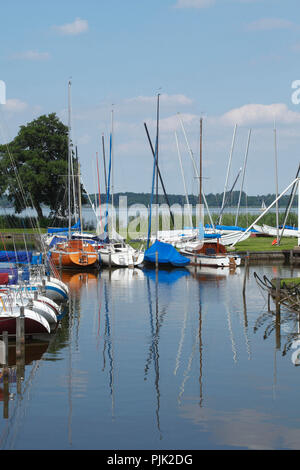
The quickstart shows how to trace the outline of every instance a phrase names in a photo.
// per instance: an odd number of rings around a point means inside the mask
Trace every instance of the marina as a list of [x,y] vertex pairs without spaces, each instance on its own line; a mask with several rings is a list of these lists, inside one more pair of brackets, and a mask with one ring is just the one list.
[[[300,449],[299,381],[300,349],[300,167],[299,158],[300,88],[297,34],[298,2],[290,0],[289,10],[284,2],[265,0],[179,0],[75,2],[20,2],[6,1],[1,28],[0,81],[0,448],[5,457],[11,451],[93,451],[101,468],[119,465],[142,470],[167,465],[201,465],[205,451],[253,451],[290,450]],[[69,452],[67,457],[76,458],[79,452]],[[246,454],[230,452],[228,458]]]
[[1,449],[181,449],[297,449],[299,433],[298,419],[294,411],[298,404],[297,386],[299,379],[298,360],[300,339],[299,316],[283,307],[278,315],[273,301],[268,309],[267,295],[258,287],[254,274],[283,277],[300,276],[300,268],[273,264],[248,267],[245,292],[243,296],[244,266],[232,273],[227,268],[177,268],[172,270],[138,269],[103,269],[95,273],[64,272],[62,279],[68,286],[70,295],[67,312],[54,335],[25,343],[24,355],[17,353],[15,342],[9,342],[7,367],[1,374],[1,396],[0,443]]

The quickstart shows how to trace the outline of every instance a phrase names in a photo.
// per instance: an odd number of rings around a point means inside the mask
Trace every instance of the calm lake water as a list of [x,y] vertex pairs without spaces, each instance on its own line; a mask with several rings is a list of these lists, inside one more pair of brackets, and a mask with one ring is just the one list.
[[194,449],[300,449],[300,418],[299,403],[300,369],[296,364],[300,337],[299,316],[282,309],[281,322],[276,324],[274,312],[268,312],[267,295],[259,289],[253,275],[253,271],[271,278],[278,274],[283,277],[300,275],[300,270],[284,266],[251,266],[247,280],[245,302],[242,295],[244,268],[240,268],[233,274],[215,270],[187,270],[159,271],[157,280],[153,270],[103,270],[96,274],[63,274],[63,280],[68,283],[71,292],[69,310],[61,322],[61,326],[49,342],[26,343],[26,361],[23,380],[14,366],[16,361],[11,357],[11,374],[8,395],[2,381],[0,385],[0,449],[84,449]]

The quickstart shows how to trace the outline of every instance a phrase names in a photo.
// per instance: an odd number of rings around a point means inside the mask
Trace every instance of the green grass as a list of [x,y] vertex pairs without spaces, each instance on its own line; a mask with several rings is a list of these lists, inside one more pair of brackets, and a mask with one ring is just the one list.
[[298,242],[297,237],[284,237],[281,239],[280,246],[272,245],[272,243],[275,237],[250,237],[246,240],[235,244],[235,251],[248,251],[252,252],[265,251],[274,251],[289,250],[293,249],[297,246]]
[[[283,288],[285,285],[291,288],[292,287],[294,287],[300,284],[300,278],[281,278],[280,281],[280,288]],[[272,282],[274,284],[274,288],[276,286],[275,282],[273,279]]]

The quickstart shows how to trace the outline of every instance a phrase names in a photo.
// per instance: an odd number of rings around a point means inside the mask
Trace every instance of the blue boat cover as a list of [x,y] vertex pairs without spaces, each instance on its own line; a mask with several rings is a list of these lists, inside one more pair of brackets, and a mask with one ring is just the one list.
[[221,234],[217,233],[204,233],[204,239],[212,239],[221,238]]
[[[246,228],[241,227],[239,226],[235,226],[219,225],[215,225],[215,228],[218,230],[222,230],[239,231],[246,231]],[[211,228],[213,227],[209,224],[206,224],[205,227],[207,228]],[[257,232],[254,228],[250,229],[251,232]]]
[[[287,229],[291,229],[296,231],[299,229],[293,226],[291,226],[285,225],[286,230]],[[279,225],[279,229],[280,227],[282,230],[283,226],[284,225]]]
[[[59,228],[48,228],[48,233],[59,233],[68,232],[69,230],[69,228],[61,228],[57,227]],[[81,226],[80,221],[79,219],[71,228],[73,230],[80,230]]]
[[32,258],[31,264],[34,265],[41,265],[42,263],[42,253],[38,254],[40,255],[33,255]]
[[7,251],[3,250],[5,251],[0,251],[0,262],[22,263],[30,263],[32,259],[32,252],[20,251],[14,252],[16,251]]
[[146,250],[144,254],[144,261],[152,263],[156,263],[156,252],[158,252],[158,263],[166,265],[170,264],[174,266],[184,266],[190,263],[189,259],[183,256],[170,244],[161,242],[156,240],[151,247]]

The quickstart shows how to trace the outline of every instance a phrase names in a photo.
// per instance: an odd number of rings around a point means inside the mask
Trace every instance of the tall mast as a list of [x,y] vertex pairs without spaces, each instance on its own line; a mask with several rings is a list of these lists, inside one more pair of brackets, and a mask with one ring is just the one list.
[[81,194],[81,181],[80,166],[79,159],[78,162],[78,195],[79,211],[80,229],[80,233],[82,233],[82,211]]
[[113,113],[113,109],[112,108],[111,117],[111,172],[112,182],[111,189],[112,209],[112,235],[114,232],[114,157],[114,152],[113,154],[114,148],[114,129],[113,127],[114,123],[113,119],[114,119]]
[[158,157],[159,137],[159,99],[160,95],[158,92],[157,99],[157,126],[156,145],[156,239],[157,237],[157,231],[159,230],[159,226],[158,207]]
[[[275,163],[275,177],[276,195],[276,199],[278,196],[278,177],[277,158],[277,145],[276,126],[274,121],[274,143]],[[278,201],[277,199],[276,206],[276,220],[277,240],[277,245],[279,245],[279,208]]]
[[105,191],[107,194],[107,181],[106,166],[105,149],[104,138],[104,134],[102,134],[102,144],[103,156],[104,170],[105,186]]
[[199,182],[199,201],[200,207],[201,209],[202,199],[202,124],[203,120],[204,119],[200,118],[200,163]]
[[[197,178],[201,178],[200,177],[195,161],[192,149],[191,148],[187,139],[186,133],[181,119],[179,114],[178,112],[178,117],[182,128],[185,139],[189,153],[192,160],[193,165],[195,173]],[[212,228],[215,230],[215,227],[210,213],[205,195],[203,193],[203,198],[208,214]]]
[[71,237],[71,80],[69,80],[68,85],[68,206],[69,226],[69,240]]

